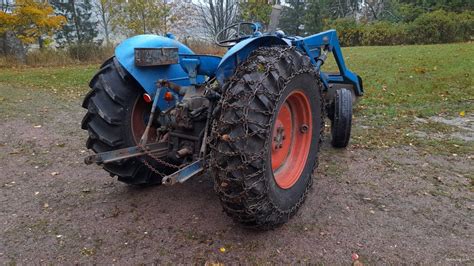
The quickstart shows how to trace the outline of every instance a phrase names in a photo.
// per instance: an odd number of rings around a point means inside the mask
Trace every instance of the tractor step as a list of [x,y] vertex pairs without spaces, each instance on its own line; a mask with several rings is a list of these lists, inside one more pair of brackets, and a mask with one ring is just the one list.
[[153,143],[144,145],[143,147],[139,146],[130,147],[111,151],[105,152],[100,153],[88,156],[84,160],[85,164],[89,165],[95,163],[99,164],[103,164],[139,156],[144,155],[148,153],[152,153],[157,158],[166,156],[168,152],[168,142],[160,142],[158,143]]

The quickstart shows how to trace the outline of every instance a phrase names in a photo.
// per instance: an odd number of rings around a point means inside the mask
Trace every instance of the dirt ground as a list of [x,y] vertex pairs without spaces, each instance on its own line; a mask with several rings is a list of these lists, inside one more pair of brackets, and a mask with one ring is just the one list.
[[29,92],[16,107],[6,108],[0,123],[0,263],[24,264],[51,263],[55,264],[74,263],[126,264],[153,263],[243,263],[258,264],[267,262],[280,264],[301,263],[351,264],[351,253],[358,253],[362,262],[372,264],[386,263],[463,264],[474,264],[474,225],[473,212],[474,206],[472,176],[474,171],[473,154],[438,155],[422,152],[414,146],[379,149],[362,148],[355,144],[346,150],[333,150],[326,139],[321,155],[320,167],[314,175],[314,187],[303,207],[289,223],[273,231],[259,232],[241,228],[223,213],[209,176],[205,175],[173,187],[136,188],[122,184],[98,167],[84,165],[86,131],[80,130],[80,122],[84,113],[79,99],[60,103],[49,94]]

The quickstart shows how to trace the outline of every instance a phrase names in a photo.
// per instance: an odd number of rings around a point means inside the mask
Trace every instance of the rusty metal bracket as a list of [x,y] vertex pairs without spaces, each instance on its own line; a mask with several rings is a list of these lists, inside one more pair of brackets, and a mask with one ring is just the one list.
[[88,156],[84,160],[85,164],[89,165],[95,163],[99,164],[103,164],[139,156],[144,155],[148,153],[153,153],[157,158],[166,156],[168,151],[168,143],[164,142],[156,143],[147,144],[142,147],[138,146],[131,147],[100,153]]
[[179,170],[174,173],[163,178],[162,183],[162,184],[167,185],[173,185],[177,183],[183,183],[192,177],[198,174],[203,171],[204,167],[204,161],[201,159],[194,162]]
[[179,62],[178,48],[172,47],[164,47],[162,48],[135,48],[134,51],[135,65],[141,67],[152,66],[156,66],[176,64]]

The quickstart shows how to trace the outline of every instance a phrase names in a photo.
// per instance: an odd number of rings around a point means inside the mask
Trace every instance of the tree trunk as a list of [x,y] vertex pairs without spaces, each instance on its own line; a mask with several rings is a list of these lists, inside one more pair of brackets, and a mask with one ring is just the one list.
[[16,36],[13,32],[9,31],[5,32],[0,38],[0,55],[3,55],[10,59],[10,58],[13,59],[18,62],[23,64],[26,63],[26,50],[22,43]]
[[69,0],[71,1],[72,13],[73,17],[73,21],[75,26],[77,42],[80,43],[82,43],[82,39],[80,26],[79,24],[77,12],[75,2],[75,0]]
[[44,40],[42,36],[39,36],[38,39],[38,43],[40,50],[44,49]]

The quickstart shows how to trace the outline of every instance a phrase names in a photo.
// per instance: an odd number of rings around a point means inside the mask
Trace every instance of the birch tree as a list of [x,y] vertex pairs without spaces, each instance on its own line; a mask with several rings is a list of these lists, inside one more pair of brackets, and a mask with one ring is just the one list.
[[199,11],[201,16],[201,20],[205,27],[208,35],[211,37],[215,36],[220,31],[226,27],[236,22],[238,16],[239,0],[200,0],[197,5]]

